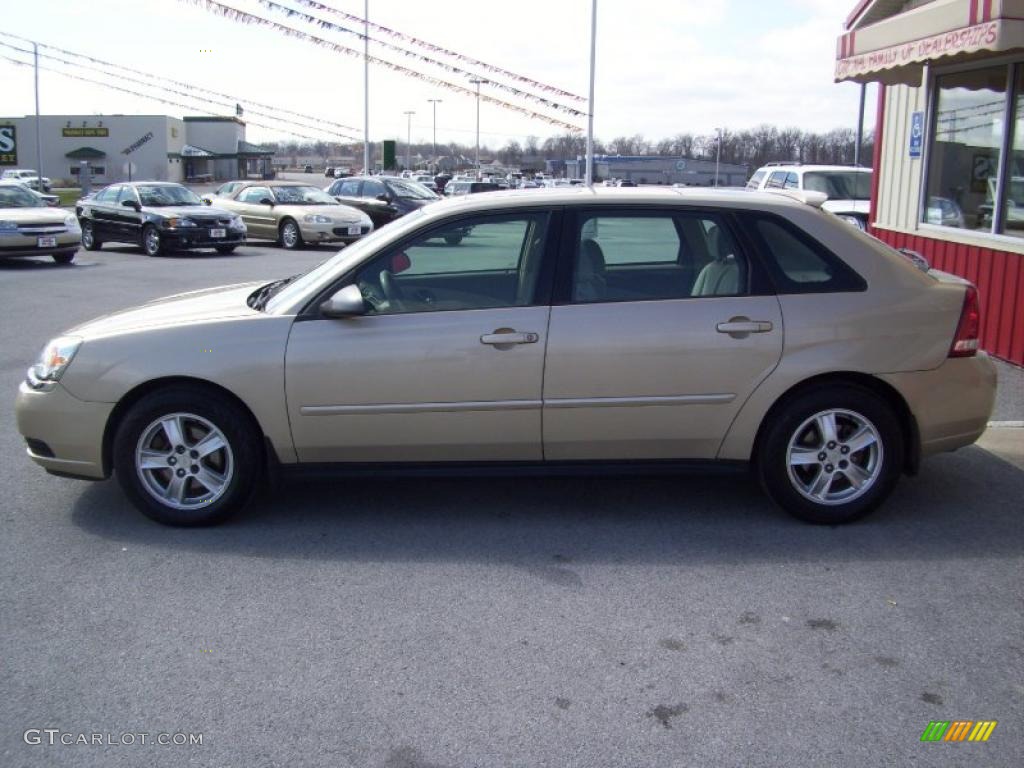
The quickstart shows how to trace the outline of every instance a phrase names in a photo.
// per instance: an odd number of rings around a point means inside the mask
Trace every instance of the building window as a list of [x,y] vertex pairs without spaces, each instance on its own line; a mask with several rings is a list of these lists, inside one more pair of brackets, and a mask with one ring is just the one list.
[[[1016,147],[1020,143],[1019,156],[1024,169],[1024,124],[1019,139],[1014,138],[1012,149],[1006,131],[1007,89],[1014,66],[993,66],[940,75],[935,78],[934,114],[928,165],[927,194],[923,218],[925,223],[991,233],[1024,235],[1024,208],[1016,233],[1012,214],[996,216],[999,207],[996,202],[1000,194],[999,177],[1005,154],[1011,151],[1010,174],[1020,176],[1013,160],[1018,154]],[[1003,194],[1002,211],[1012,211],[1015,206],[1012,180]],[[1019,197],[1024,206],[1024,194]]]

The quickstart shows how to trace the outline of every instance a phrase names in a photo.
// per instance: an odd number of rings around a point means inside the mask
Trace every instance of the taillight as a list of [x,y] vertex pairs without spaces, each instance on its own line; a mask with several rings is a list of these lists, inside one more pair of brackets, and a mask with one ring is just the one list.
[[979,345],[980,321],[980,307],[977,289],[972,285],[968,285],[966,289],[962,311],[954,339],[948,357],[968,357],[976,355]]

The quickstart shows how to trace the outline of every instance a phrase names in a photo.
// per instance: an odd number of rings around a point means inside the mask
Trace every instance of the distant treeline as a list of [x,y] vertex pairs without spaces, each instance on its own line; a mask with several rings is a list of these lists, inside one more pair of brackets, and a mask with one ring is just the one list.
[[[821,133],[763,125],[754,128],[735,131],[726,128],[721,131],[721,162],[748,165],[751,170],[771,161],[795,161],[805,163],[852,164],[855,157],[856,133],[851,129],[836,129]],[[641,134],[617,137],[607,142],[595,138],[595,154],[669,156],[705,159],[716,159],[718,135],[681,132],[670,138],[649,139]],[[481,146],[481,160],[485,162],[496,160],[511,166],[542,166],[545,160],[569,160],[585,154],[586,140],[584,135],[568,133],[542,139],[531,135],[521,143],[513,140],[500,148]],[[359,143],[305,142],[268,143],[282,155],[323,157],[350,156],[361,158],[363,146]],[[475,150],[473,144],[438,143],[438,156],[473,157]],[[873,142],[872,134],[865,134],[860,156],[861,164],[870,165]],[[412,144],[412,155],[426,158],[433,157],[433,144],[420,142]],[[399,140],[398,158],[404,157],[405,144]]]

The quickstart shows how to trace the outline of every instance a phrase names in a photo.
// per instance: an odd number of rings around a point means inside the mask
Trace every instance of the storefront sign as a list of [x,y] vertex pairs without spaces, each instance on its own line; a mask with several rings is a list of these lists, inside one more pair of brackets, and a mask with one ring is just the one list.
[[0,126],[0,165],[17,165],[17,151],[16,130],[15,126]]
[[128,155],[135,151],[153,138],[153,132],[149,132],[122,151],[122,155]]
[[79,127],[75,128],[71,127],[62,128],[62,137],[109,137],[109,129],[106,127]]
[[911,114],[911,127],[909,141],[909,156],[912,158],[920,158],[922,154],[924,135],[924,113],[919,111]]
[[936,58],[941,56],[974,52],[993,49],[999,39],[1000,22],[993,21],[940,34],[914,41],[878,50],[839,59],[836,64],[835,80],[843,80],[881,70],[891,69]]

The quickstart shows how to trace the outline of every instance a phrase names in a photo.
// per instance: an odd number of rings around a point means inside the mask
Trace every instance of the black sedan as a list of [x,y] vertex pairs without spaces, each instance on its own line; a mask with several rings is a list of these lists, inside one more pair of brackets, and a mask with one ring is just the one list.
[[343,204],[357,208],[367,214],[377,228],[440,198],[425,186],[396,177],[365,176],[338,179],[324,189]]
[[76,210],[82,229],[82,245],[88,250],[98,250],[105,241],[137,244],[148,256],[157,256],[166,251],[211,248],[225,255],[246,242],[246,228],[240,217],[226,211],[205,206],[199,197],[182,185],[168,182],[136,182],[111,185],[94,195],[77,201]]

